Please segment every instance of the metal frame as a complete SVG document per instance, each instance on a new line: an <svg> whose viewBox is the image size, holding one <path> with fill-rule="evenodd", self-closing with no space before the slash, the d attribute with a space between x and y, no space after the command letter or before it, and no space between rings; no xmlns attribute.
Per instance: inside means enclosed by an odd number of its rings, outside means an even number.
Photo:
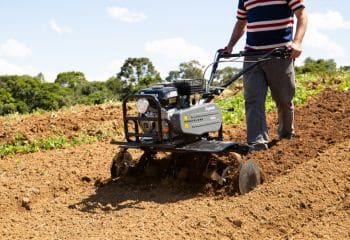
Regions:
<svg viewBox="0 0 350 240"><path fill-rule="evenodd" d="M123 117L125 137L128 143L129 142L140 142L140 137L154 137L154 135L149 136L145 134L140 133L139 128L138 121L149 121L156 122L158 123L158 127L157 136L159 138L154 140L164 144L162 125L161 107L160 103L156 97L152 95L142 95L136 94L134 95L130 95L126 97L123 101ZM132 98L136 101L141 98L145 98L150 102L155 104L157 108L157 116L155 117L149 117L129 116L128 113L127 108L127 104ZM135 128L135 132L130 132L129 130L129 126L128 124L131 120L134 124ZM172 134L170 134L171 130L170 122L168 120L167 122L169 126L169 138L170 138ZM131 139L131 137L135 137L135 141Z"/></svg>

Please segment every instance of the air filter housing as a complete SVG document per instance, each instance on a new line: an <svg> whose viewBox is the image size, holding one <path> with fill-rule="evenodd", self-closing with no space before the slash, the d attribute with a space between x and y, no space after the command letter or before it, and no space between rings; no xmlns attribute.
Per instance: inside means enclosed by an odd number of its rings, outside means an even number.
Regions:
<svg viewBox="0 0 350 240"><path fill-rule="evenodd" d="M177 89L179 95L187 95L200 94L204 92L203 80L199 79L192 79L188 80L184 79L185 80L175 80L173 84Z"/></svg>

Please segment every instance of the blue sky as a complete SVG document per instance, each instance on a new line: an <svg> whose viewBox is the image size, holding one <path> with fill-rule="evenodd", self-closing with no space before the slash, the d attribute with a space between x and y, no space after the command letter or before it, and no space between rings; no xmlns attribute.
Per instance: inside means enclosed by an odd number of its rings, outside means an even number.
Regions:
<svg viewBox="0 0 350 240"><path fill-rule="evenodd" d="M84 72L89 80L106 80L115 73L119 72L121 64L129 57L149 57L164 78L170 70L177 69L179 64L196 58L203 64L208 64L212 58L216 50L225 46L229 38L235 19L235 14L238 0L179 0L175 1L157 0L74 0L70 1L48 0L1 0L0 5L0 74L28 74L35 75L42 71L48 81L53 81L59 72L76 70ZM321 58L334 58L339 65L350 65L350 48L348 44L350 37L350 0L306 0L305 4L309 13L310 23L307 35L304 42L304 51L302 58L298 60L299 65L305 57ZM242 50L244 43L243 37L235 49Z"/></svg>

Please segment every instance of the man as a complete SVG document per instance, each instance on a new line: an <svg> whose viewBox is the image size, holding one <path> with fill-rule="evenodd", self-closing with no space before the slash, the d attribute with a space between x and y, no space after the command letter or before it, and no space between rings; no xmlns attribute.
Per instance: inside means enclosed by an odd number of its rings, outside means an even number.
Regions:
<svg viewBox="0 0 350 240"><path fill-rule="evenodd" d="M288 46L291 50L291 59L275 59L263 62L249 72L244 75L244 93L246 113L247 133L247 141L253 150L258 150L267 149L269 139L265 111L265 103L268 86L269 87L278 109L278 132L280 139L285 138L290 139L294 134L294 112L293 99L295 90L294 69L293 60L300 56L302 51L302 42L307 26L307 14L302 0L239 0L237 15L237 21L235 25L229 43L223 50L230 53L237 42L247 30L246 39L246 51L268 51L277 47ZM258 57L246 57L243 68L247 68ZM294 15L296 16L297 22L296 30L293 38Z"/></svg>

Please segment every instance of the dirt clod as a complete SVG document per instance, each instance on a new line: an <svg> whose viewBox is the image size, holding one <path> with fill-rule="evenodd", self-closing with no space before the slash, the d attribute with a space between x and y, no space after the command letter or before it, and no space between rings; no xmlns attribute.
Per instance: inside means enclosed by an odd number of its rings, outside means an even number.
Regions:
<svg viewBox="0 0 350 240"><path fill-rule="evenodd" d="M87 176L83 176L81 179L83 182L87 182L88 183L92 181L91 178Z"/></svg>
<svg viewBox="0 0 350 240"><path fill-rule="evenodd" d="M242 221L240 220L228 218L226 219L230 222L236 227L240 228L242 225Z"/></svg>
<svg viewBox="0 0 350 240"><path fill-rule="evenodd" d="M29 198L27 197L23 197L22 200L22 207L26 209L27 210L31 210L31 208L30 203L31 203Z"/></svg>

